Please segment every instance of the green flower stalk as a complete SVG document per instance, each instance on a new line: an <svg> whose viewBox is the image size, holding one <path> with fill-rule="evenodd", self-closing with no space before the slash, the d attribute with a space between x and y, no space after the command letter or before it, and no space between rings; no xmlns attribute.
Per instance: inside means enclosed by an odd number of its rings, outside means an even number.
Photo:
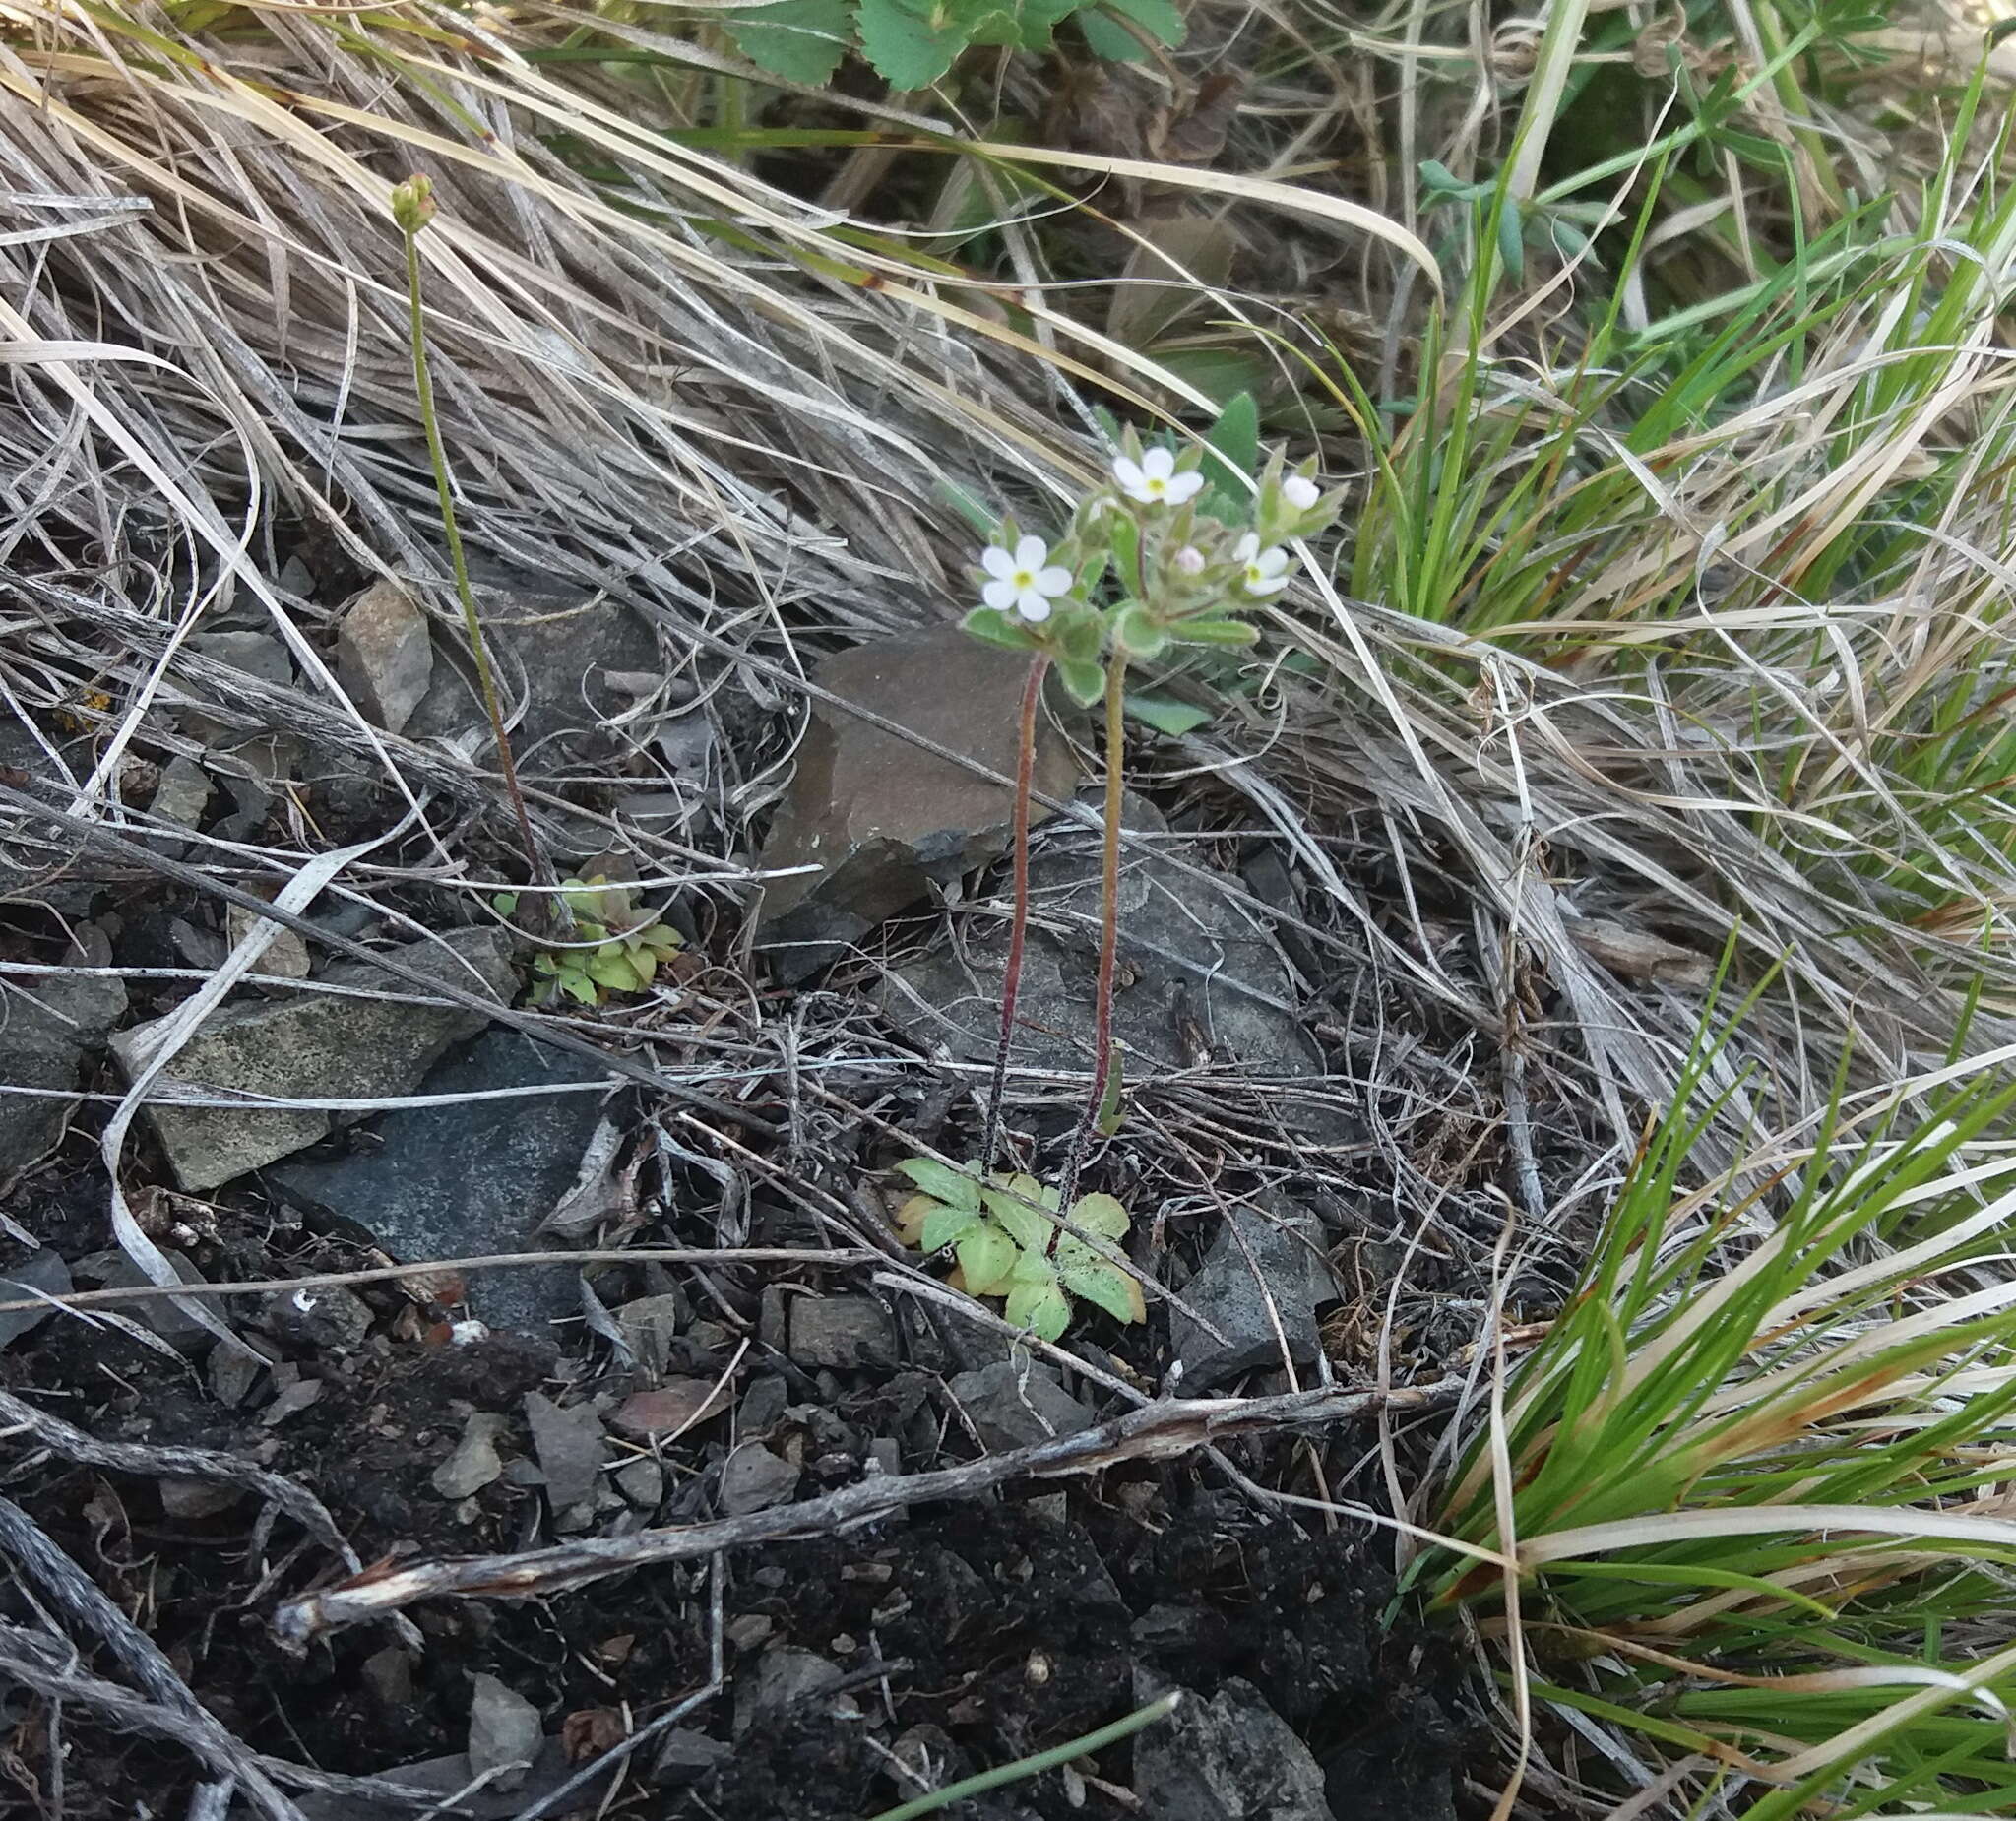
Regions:
<svg viewBox="0 0 2016 1821"><path fill-rule="evenodd" d="M391 190L391 214L403 236L409 295L410 355L416 396L437 493L438 505L479 688L498 752L502 779L520 830L533 881L550 885L553 880L534 833L519 780L468 571L428 365L418 238L436 212L430 179L417 173Z"/></svg>

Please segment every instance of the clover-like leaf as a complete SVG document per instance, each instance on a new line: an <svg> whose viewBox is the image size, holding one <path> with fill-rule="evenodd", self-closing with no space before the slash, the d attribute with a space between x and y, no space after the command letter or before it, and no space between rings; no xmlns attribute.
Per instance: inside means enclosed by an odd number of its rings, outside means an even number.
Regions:
<svg viewBox="0 0 2016 1821"><path fill-rule="evenodd" d="M1072 1294L1095 1304L1123 1323L1139 1323L1145 1319L1145 1302L1139 1282L1122 1267L1092 1255L1080 1242L1076 1250L1084 1257L1065 1263L1060 1241L1058 1274L1060 1282Z"/></svg>
<svg viewBox="0 0 2016 1821"><path fill-rule="evenodd" d="M631 992L638 990L640 982L630 959L619 946L611 944L597 950L589 955L583 968L591 979L612 991Z"/></svg>
<svg viewBox="0 0 2016 1821"><path fill-rule="evenodd" d="M1084 1231L1105 1239L1117 1240L1125 1235L1131 1226L1131 1220L1124 1207L1114 1196L1102 1193L1092 1193L1080 1197L1075 1201L1068 1217L1072 1224Z"/></svg>
<svg viewBox="0 0 2016 1821"><path fill-rule="evenodd" d="M947 1206L977 1213L981 1205L981 1190L978 1178L970 1172L954 1168L933 1159L915 1158L901 1161L894 1168L921 1190Z"/></svg>
<svg viewBox="0 0 2016 1821"><path fill-rule="evenodd" d="M1021 1257L1013 1238L990 1222L976 1222L955 1247L967 1289L975 1295L1002 1294L1010 1289L1009 1281Z"/></svg>
<svg viewBox="0 0 2016 1821"><path fill-rule="evenodd" d="M921 1223L919 1242L920 1249L928 1254L937 1252L949 1245L954 1245L982 1224L982 1218L976 1211L952 1208L938 1202Z"/></svg>
<svg viewBox="0 0 2016 1821"><path fill-rule="evenodd" d="M1059 1199L1057 1190L1043 1188L1033 1176L1018 1173L984 1194L985 1209L1023 1251L1040 1260L1057 1228L1040 1211L1040 1207L1056 1208Z"/></svg>
<svg viewBox="0 0 2016 1821"><path fill-rule="evenodd" d="M600 993L596 983L587 974L564 969L558 976L557 982L561 990L581 1003L593 1006L600 1003Z"/></svg>
<svg viewBox="0 0 2016 1821"><path fill-rule="evenodd" d="M1033 1259L1025 1252L1011 1276L1004 1313L1007 1321L1047 1341L1056 1341L1069 1323L1070 1303L1054 1272L1040 1258Z"/></svg>

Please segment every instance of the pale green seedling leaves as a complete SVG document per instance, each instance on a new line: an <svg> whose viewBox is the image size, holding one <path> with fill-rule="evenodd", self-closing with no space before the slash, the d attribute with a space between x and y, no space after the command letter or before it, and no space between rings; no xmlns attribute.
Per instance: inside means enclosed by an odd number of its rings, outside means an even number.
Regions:
<svg viewBox="0 0 2016 1821"><path fill-rule="evenodd" d="M987 1190L983 1198L987 1212L1013 1239L1022 1252L1040 1257L1045 1252L1056 1229L1040 1209L1057 1207L1058 1195L1054 1189L1044 1189L1032 1175L1020 1174L1013 1176L1000 1188Z"/></svg>
<svg viewBox="0 0 2016 1821"><path fill-rule="evenodd" d="M955 1253L969 1292L976 1295L1003 1294L1021 1255L1012 1238L990 1223L976 1221L971 1231L955 1246Z"/></svg>
<svg viewBox="0 0 2016 1821"><path fill-rule="evenodd" d="M1054 1269L1044 1259L1024 1254L1010 1276L1004 1314L1007 1320L1046 1341L1054 1342L1069 1324L1070 1304Z"/></svg>
<svg viewBox="0 0 2016 1821"><path fill-rule="evenodd" d="M918 1242L920 1249L927 1253L934 1253L954 1244L983 1224L978 1211L952 1207L939 1203L925 1217L921 1224Z"/></svg>
<svg viewBox="0 0 2016 1821"><path fill-rule="evenodd" d="M980 1207L980 1185L976 1176L930 1159L916 1158L903 1161L895 1167L920 1190L948 1207L966 1209L976 1214Z"/></svg>

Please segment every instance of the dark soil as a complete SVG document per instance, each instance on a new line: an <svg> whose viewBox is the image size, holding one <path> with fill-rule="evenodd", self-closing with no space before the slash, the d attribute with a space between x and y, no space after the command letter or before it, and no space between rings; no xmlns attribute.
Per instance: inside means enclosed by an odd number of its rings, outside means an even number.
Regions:
<svg viewBox="0 0 2016 1821"><path fill-rule="evenodd" d="M1172 1681L1208 1698L1229 1676L1249 1682L1312 1748L1339 1815L1428 1821L1451 1814L1468 1733L1453 1645L1384 1616L1394 1589L1376 1535L1311 1532L1259 1511L1196 1463L1180 1463L1028 1497L929 1508L840 1538L730 1555L721 1562L726 1687L687 1724L732 1752L697 1775L640 1752L610 1813L700 1821L858 1821L916 1792L892 1768L897 1758L923 1764L938 1783L1055 1745L1113 1721ZM373 1772L460 1752L467 1741L472 1673L490 1672L540 1707L545 1725L585 1759L708 1681L714 1595L706 1565L642 1571L545 1601L432 1603L413 1612L427 1643L404 1686L366 1668L393 1641L387 1626L360 1627L290 1657L267 1628L273 1600L334 1571L283 1519L262 1543L250 1502L200 1519L168 1516L158 1483L33 1457L9 1466L3 1487L152 1634L212 1711L255 1749L344 1773ZM173 1361L122 1334L56 1319L0 1357L4 1381L106 1439L200 1445L257 1459L318 1492L363 1558L516 1547L546 1537L541 1492L503 1476L458 1507L429 1483L474 1409L511 1416L504 1454L530 1457L521 1398L566 1372L556 1349L504 1334L458 1349L397 1288L368 1289L378 1324L359 1349L300 1362L323 1388L313 1404L272 1426L210 1396L197 1365ZM66 1715L65 1821L180 1813L195 1771L175 1748L99 1731L86 1714ZM860 1372L826 1409L792 1409L811 1491L857 1474L866 1420L916 1438L933 1428L927 1374ZM1102 1753L1087 1783L1053 1772L957 1811L976 1816L1122 1816L1132 1755L1126 1741ZM364 1263L338 1243L225 1217L197 1250L212 1275L261 1276ZM0 1812L33 1813L48 1782L45 1715L16 1696L12 1749L0 1758ZM814 1653L838 1673L837 1691L752 1715L766 1657L786 1649ZM668 1450L666 1522L707 1509L722 1436ZM40 1228L82 1252L96 1241L87 1181L38 1207ZM1282 1478L1289 1463L1254 1457L1247 1471ZM0 1616L29 1617L21 1592L7 1591Z"/></svg>

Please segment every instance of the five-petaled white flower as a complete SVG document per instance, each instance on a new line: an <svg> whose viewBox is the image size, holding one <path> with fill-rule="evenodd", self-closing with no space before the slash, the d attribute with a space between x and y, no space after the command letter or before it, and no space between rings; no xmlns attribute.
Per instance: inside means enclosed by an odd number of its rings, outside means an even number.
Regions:
<svg viewBox="0 0 2016 1821"><path fill-rule="evenodd" d="M1069 592L1074 578L1063 566L1045 564L1049 549L1040 537L1024 534L1012 550L1000 545L990 545L981 552L980 565L990 578L982 588L982 599L986 606L1005 612L1011 610L1029 623L1040 623L1050 617L1052 599Z"/></svg>
<svg viewBox="0 0 2016 1821"><path fill-rule="evenodd" d="M1244 566L1243 580L1245 591L1250 596L1262 597L1278 593L1287 586L1290 553L1279 545L1262 550L1257 534L1248 531L1235 547L1234 558Z"/></svg>
<svg viewBox="0 0 2016 1821"><path fill-rule="evenodd" d="M1138 463L1127 455L1116 459L1112 467L1113 477L1128 497L1140 503L1179 505L1195 496L1204 486L1204 475L1197 470L1176 473L1174 453L1165 447L1147 451Z"/></svg>
<svg viewBox="0 0 2016 1821"><path fill-rule="evenodd" d="M1298 511L1305 512L1316 506L1320 497L1320 488L1314 480L1298 474L1291 474L1281 481L1281 495L1288 504Z"/></svg>

